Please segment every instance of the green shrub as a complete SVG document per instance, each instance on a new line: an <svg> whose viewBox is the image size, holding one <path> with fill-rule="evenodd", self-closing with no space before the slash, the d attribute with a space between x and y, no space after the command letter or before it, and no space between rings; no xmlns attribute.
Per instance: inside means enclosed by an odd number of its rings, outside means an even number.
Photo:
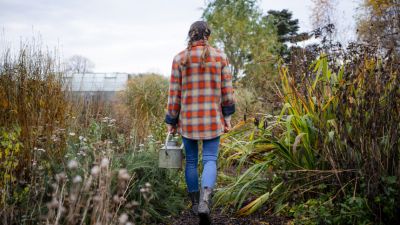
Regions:
<svg viewBox="0 0 400 225"><path fill-rule="evenodd" d="M311 225L324 224L333 224L332 217L332 211L335 209L331 201L327 201L320 199L308 199L306 203L301 203L292 207L289 212L294 218L293 224Z"/></svg>
<svg viewBox="0 0 400 225"><path fill-rule="evenodd" d="M256 113L260 114L264 111L262 107L262 103L260 101L254 93L248 89L243 87L238 87L234 89L235 101L235 106L236 110L232 117L232 125L234 125L243 120L251 119L257 117L262 117Z"/></svg>
<svg viewBox="0 0 400 225"><path fill-rule="evenodd" d="M323 198L315 199L310 199L303 203L298 203L290 209L290 213L294 218L293 223L296 224L312 225L323 224L349 225L356 224L361 224L365 225L369 224L373 224L371 216L371 212L368 207L367 200L361 197L346 196L346 197L342 203L333 203L332 200L327 200Z"/></svg>

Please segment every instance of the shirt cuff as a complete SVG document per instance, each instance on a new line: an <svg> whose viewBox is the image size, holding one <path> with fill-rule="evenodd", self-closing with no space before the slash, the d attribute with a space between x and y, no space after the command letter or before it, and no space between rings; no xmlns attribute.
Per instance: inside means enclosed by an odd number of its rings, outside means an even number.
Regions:
<svg viewBox="0 0 400 225"><path fill-rule="evenodd" d="M174 125L174 126L178 124L179 117L179 113L178 116L176 118L172 118L170 115L166 114L165 119L165 123L172 125Z"/></svg>
<svg viewBox="0 0 400 225"><path fill-rule="evenodd" d="M224 116L225 117L231 115L235 112L235 104L231 104L233 105L226 106L222 106L222 113Z"/></svg>

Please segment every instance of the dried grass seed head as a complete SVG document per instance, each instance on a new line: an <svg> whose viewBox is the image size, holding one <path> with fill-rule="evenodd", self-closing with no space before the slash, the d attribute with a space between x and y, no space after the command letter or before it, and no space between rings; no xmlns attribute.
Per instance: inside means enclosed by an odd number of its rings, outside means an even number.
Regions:
<svg viewBox="0 0 400 225"><path fill-rule="evenodd" d="M58 174L57 173L55 177L57 182L60 182L58 183L65 181L67 177L65 173L63 172L62 172Z"/></svg>
<svg viewBox="0 0 400 225"><path fill-rule="evenodd" d="M124 214L121 214L118 220L119 222L119 224L126 224L124 223L128 222L128 215L126 213L122 213Z"/></svg>
<svg viewBox="0 0 400 225"><path fill-rule="evenodd" d="M127 170L125 169L120 169L118 173L118 179L121 180L129 180L130 178L130 176Z"/></svg>
<svg viewBox="0 0 400 225"><path fill-rule="evenodd" d="M75 184L83 182L82 181L82 177L79 175L75 176L73 179L73 183Z"/></svg>
<svg viewBox="0 0 400 225"><path fill-rule="evenodd" d="M91 171L91 175L95 177L99 174L100 170L100 167L96 165L93 167L92 167Z"/></svg>
<svg viewBox="0 0 400 225"><path fill-rule="evenodd" d="M109 163L109 159L107 158L103 158L101 161L101 165L100 163L101 168L106 169L108 167Z"/></svg>
<svg viewBox="0 0 400 225"><path fill-rule="evenodd" d="M77 169L78 165L78 162L75 160L70 160L67 165L68 168L72 170Z"/></svg>

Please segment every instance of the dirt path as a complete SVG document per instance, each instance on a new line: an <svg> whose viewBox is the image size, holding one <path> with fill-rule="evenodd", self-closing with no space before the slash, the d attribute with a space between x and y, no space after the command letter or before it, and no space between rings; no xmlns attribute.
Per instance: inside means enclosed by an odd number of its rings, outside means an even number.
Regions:
<svg viewBox="0 0 400 225"><path fill-rule="evenodd" d="M225 213L222 213L220 209L213 210L212 219L213 222L212 225L286 225L290 220L287 218L264 215L260 213L256 213L247 217L236 217L233 215L229 215ZM195 225L199 224L199 218L195 216L188 210L184 210L180 216L171 219L171 223L167 223L162 225Z"/></svg>

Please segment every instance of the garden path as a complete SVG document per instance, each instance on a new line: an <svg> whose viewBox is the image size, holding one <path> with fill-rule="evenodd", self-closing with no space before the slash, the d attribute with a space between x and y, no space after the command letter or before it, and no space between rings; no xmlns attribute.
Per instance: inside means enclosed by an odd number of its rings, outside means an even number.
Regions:
<svg viewBox="0 0 400 225"><path fill-rule="evenodd" d="M249 216L245 217L236 217L235 215L231 215L223 213L221 209L215 209L212 214L212 225L284 225L289 224L290 219L289 218L273 216L269 215L265 215L261 212L259 213L255 213ZM172 223L162 223L162 225L195 225L199 224L199 220L197 216L195 216L191 213L190 209L186 209L178 216L174 218L171 218Z"/></svg>

